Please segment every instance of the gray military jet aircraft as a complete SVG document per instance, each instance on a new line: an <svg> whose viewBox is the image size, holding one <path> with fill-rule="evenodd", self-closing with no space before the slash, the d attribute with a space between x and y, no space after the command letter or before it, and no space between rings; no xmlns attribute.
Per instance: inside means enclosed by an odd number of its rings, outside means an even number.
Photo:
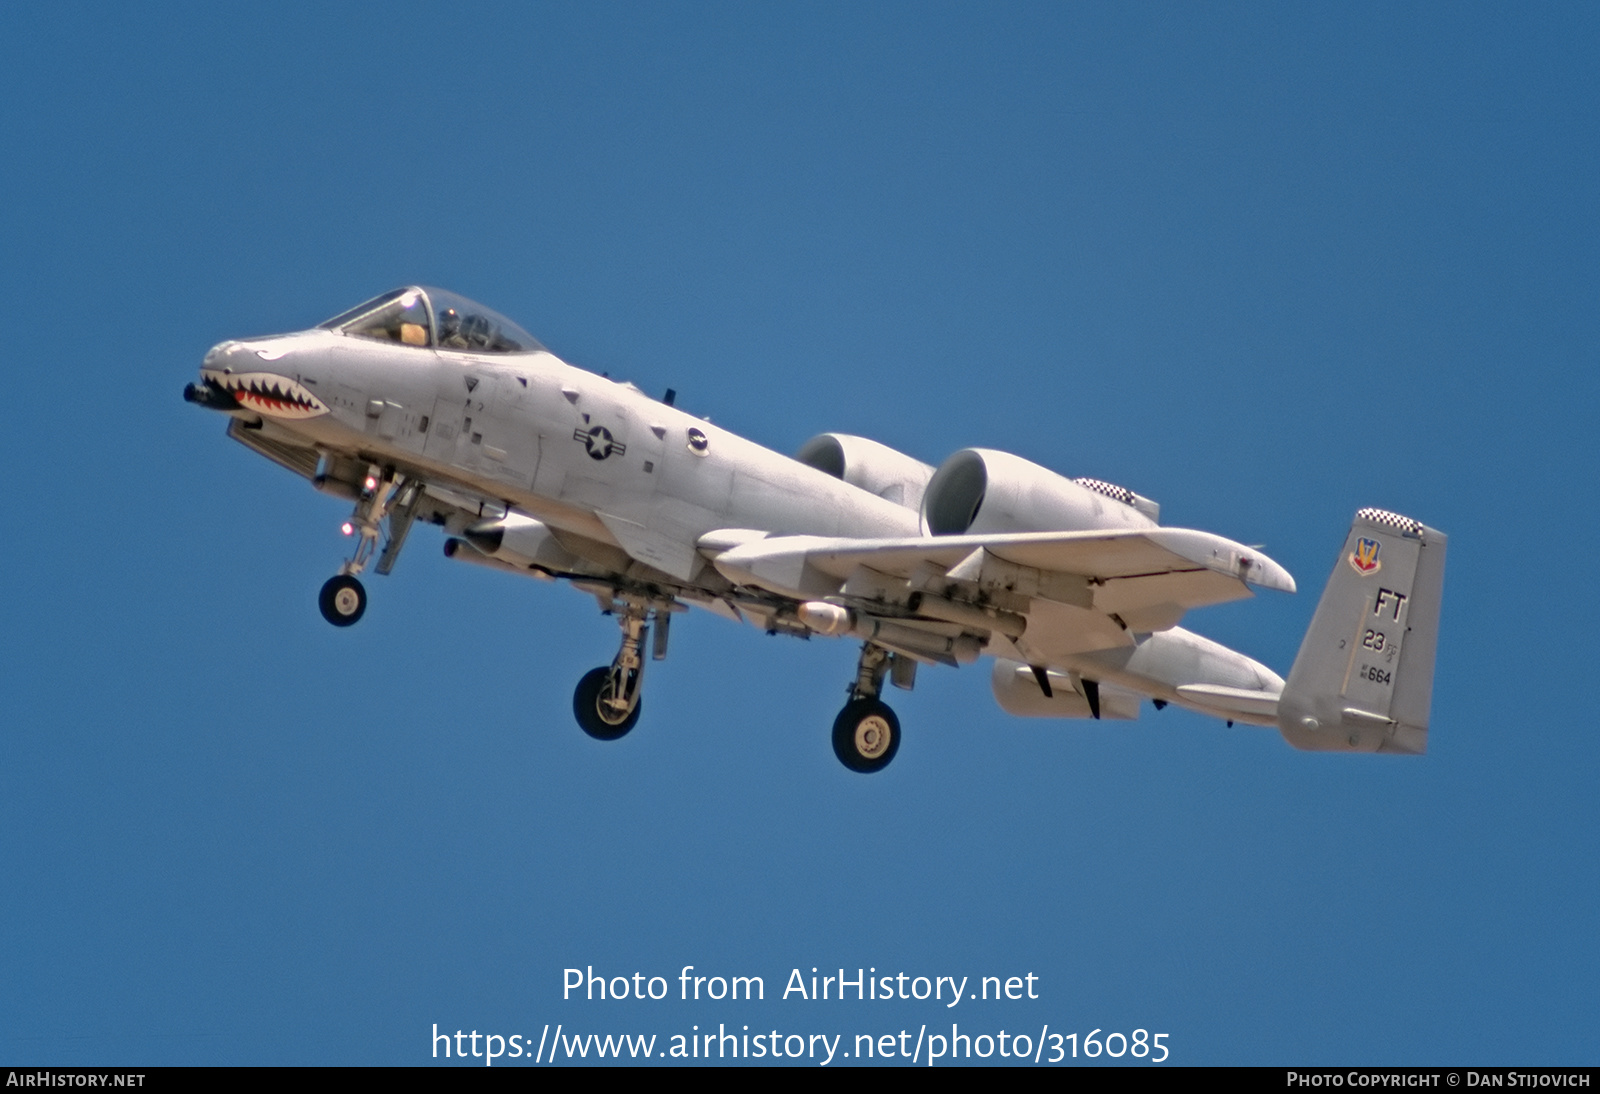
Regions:
<svg viewBox="0 0 1600 1094"><path fill-rule="evenodd" d="M220 343L208 353L185 399L229 416L227 435L355 507L346 526L355 550L320 592L321 614L336 627L355 624L367 608L361 572L390 573L417 520L445 527L447 557L526 576L570 581L620 624L621 646L613 661L584 675L573 698L577 722L592 738L616 740L637 724L645 659L666 656L671 615L693 604L777 634L853 637L863 643L848 701L833 726L833 749L847 769L880 771L900 748L900 724L880 695L885 681L910 690L919 666L996 658L990 683L1002 709L1019 716L1134 719L1144 696L1234 721L1275 727L1297 749L1418 753L1425 751L1447 536L1414 520L1375 508L1358 511L1286 682L1266 666L1176 625L1188 609L1250 596L1252 587L1294 592L1291 575L1260 551L1203 531L1159 527L1157 504L1119 485L1062 476L1001 450L961 449L935 468L863 437L822 433L789 459L674 408L672 391L663 400L564 363L509 319L452 293L416 285L384 294L304 332Z"/></svg>

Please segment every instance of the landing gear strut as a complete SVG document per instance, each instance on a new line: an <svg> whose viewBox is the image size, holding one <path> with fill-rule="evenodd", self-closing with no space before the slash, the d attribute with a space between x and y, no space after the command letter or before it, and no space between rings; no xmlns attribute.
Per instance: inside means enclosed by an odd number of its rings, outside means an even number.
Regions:
<svg viewBox="0 0 1600 1094"><path fill-rule="evenodd" d="M319 595L319 607L324 618L335 626L346 627L358 622L366 610L367 593L357 577L372 559L383 522L388 520L388 536L375 568L377 573L386 575L391 571L410 528L421 493L421 482L407 482L406 477L373 465L369 467L352 516L345 526L346 533L360 536L351 558L341 565L339 573L324 584Z"/></svg>
<svg viewBox="0 0 1600 1094"><path fill-rule="evenodd" d="M622 632L621 645L611 665L595 668L582 677L574 693L574 715L583 731L597 740L615 740L627 734L637 723L641 710L641 688L644 663L642 649L650 630L649 618L653 610L656 629L651 659L662 660L666 654L670 613L676 606L655 604L645 598L631 595L613 600L609 609L616 617Z"/></svg>
<svg viewBox="0 0 1600 1094"><path fill-rule="evenodd" d="M850 770L862 773L874 773L886 767L898 751L901 733L898 719L890 707L878 698L884 677L890 666L890 655L886 650L869 642L864 644L858 665L857 678L850 688L850 699L835 720L832 733L833 748L840 762Z"/></svg>

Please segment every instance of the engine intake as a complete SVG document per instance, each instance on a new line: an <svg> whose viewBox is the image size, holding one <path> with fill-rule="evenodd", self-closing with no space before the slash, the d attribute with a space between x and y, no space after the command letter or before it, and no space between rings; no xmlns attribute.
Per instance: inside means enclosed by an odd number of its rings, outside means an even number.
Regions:
<svg viewBox="0 0 1600 1094"><path fill-rule="evenodd" d="M923 495L922 515L925 529L930 535L993 534L1153 527L1158 521L1159 505L1121 487L1091 479L1071 480L1015 455L995 450L968 448L951 455L932 476Z"/></svg>
<svg viewBox="0 0 1600 1094"><path fill-rule="evenodd" d="M796 456L797 461L913 511L920 509L926 486L934 473L934 468L875 441L852 435L829 433L814 437L803 445Z"/></svg>

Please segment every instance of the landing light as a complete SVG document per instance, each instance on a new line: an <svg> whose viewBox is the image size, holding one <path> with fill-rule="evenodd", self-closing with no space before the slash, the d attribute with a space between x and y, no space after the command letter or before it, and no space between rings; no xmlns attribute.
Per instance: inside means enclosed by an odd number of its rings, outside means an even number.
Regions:
<svg viewBox="0 0 1600 1094"><path fill-rule="evenodd" d="M348 536L352 535L354 531L354 527L352 523L346 520L341 526L341 531L343 535Z"/></svg>

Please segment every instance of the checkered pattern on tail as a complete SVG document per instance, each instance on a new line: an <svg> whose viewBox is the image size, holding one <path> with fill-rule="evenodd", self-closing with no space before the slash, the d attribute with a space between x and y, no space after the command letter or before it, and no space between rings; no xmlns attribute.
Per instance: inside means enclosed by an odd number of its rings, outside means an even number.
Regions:
<svg viewBox="0 0 1600 1094"><path fill-rule="evenodd" d="M1391 527L1405 534L1420 535L1424 526L1417 521L1392 512L1376 508L1363 508L1358 511L1357 519Z"/></svg>

